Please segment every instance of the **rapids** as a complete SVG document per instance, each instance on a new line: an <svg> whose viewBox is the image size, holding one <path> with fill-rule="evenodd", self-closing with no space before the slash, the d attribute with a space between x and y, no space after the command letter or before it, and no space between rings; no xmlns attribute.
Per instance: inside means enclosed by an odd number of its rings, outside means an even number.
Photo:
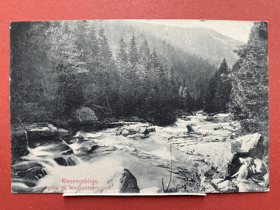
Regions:
<svg viewBox="0 0 280 210"><path fill-rule="evenodd" d="M198 137L190 137L174 141L173 138L179 137L187 134L187 130L186 125L190 124L190 121L178 119L174 125L163 127L155 126L156 132L152 132L144 139L135 137L116 135L116 128L112 128L96 132L85 133L80 131L73 138L73 143L66 144L73 150L74 154L70 154L61 156L62 148L59 144L40 145L33 149L29 148L29 155L22 157L22 162L15 164L14 168L21 164L38 163L42 165L42 175L36 175L32 185L28 185L25 179L12 179L12 184L14 183L19 185L23 184L38 188L45 188L44 193L59 192L67 192L71 191L68 184L63 183L62 180L98 180L99 186L106 185L103 178L109 176L118 168L126 168L136 177L138 186L142 192L146 192L146 189L153 189L154 193L162 189L162 179L165 187L169 184L171 166L172 164L172 178L170 184L170 188L181 185L184 182L179 172L183 170L191 171L195 171L197 166L205 163L203 159L189 160L190 155L185 151L179 148L188 145L197 145ZM191 121L196 122L202 121L200 117L193 117ZM138 123L134 126L145 126L146 124L142 123ZM83 136L82 141L79 137Z"/></svg>

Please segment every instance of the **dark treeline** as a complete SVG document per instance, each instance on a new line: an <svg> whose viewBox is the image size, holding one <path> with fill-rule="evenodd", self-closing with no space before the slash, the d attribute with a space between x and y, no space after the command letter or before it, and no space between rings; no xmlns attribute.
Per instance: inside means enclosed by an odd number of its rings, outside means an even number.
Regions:
<svg viewBox="0 0 280 210"><path fill-rule="evenodd" d="M180 97L178 93L180 86L187 86L185 81L177 76L184 63L180 63L178 59L174 61L174 65L167 65L156 49L150 46L147 40L142 38L138 40L133 33L127 42L121 35L114 53L111 49L110 43L101 24L96 25L88 21L79 21L71 22L63 21L61 22L35 22L13 23L11 29L11 109L12 123L18 117L28 121L31 115L33 120L38 121L53 118L68 119L78 107L86 106L92 108L100 117L113 116L117 117L138 116L160 125L165 125L175 121L172 112L189 104L189 112L195 108L195 99L188 90ZM36 110L35 104L39 104L40 110ZM201 88L198 89L193 95L197 95ZM175 50L165 44L166 48ZM38 119L33 118L38 114Z"/></svg>
<svg viewBox="0 0 280 210"><path fill-rule="evenodd" d="M228 67L225 60L222 63L219 69L209 81L207 92L204 103L204 110L207 112L229 112L233 113L236 120L240 120L244 133L261 132L268 141L268 27L266 22L255 22L251 30L248 43L240 47L236 52L239 58L233 66L231 71Z"/></svg>
<svg viewBox="0 0 280 210"><path fill-rule="evenodd" d="M122 26L118 20L115 24L99 21L59 21L55 22L16 22L11 25L11 121L16 123L19 116L23 121L40 121L52 118L68 119L77 108L84 106L92 108L100 118L111 116L117 117L138 116L159 125L166 125L176 121L173 112L180 108L189 112L201 109L209 113L218 112L233 112L238 119L251 119L264 121L268 118L266 112L268 105L267 97L268 93L267 48L267 32L264 23L255 23L250 35L250 41L236 52L240 57L231 70L228 66L226 60L223 60L218 70L208 62L194 55L190 55L164 41L141 32L131 26Z"/></svg>
<svg viewBox="0 0 280 210"><path fill-rule="evenodd" d="M235 63L232 69L232 90L231 99L229 105L229 111L233 113L236 119L241 120L245 132L253 132L260 131L268 141L268 68L268 26L266 22L255 22L251 30L248 43L237 50L236 52L240 59Z"/></svg>
<svg viewBox="0 0 280 210"><path fill-rule="evenodd" d="M226 60L224 59L219 69L215 73L213 77L209 79L209 84L207 89L207 93L205 94L204 107L204 111L211 113L220 112L224 113L228 111L228 105L230 97L232 86L231 88L230 70L227 65Z"/></svg>

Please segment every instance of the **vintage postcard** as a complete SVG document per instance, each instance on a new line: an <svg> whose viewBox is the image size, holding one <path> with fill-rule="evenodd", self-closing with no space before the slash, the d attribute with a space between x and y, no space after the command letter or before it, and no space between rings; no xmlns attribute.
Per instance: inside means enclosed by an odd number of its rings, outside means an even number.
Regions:
<svg viewBox="0 0 280 210"><path fill-rule="evenodd" d="M11 189L13 193L64 193L64 195L144 195L225 193L242 192L262 192L269 191L269 167L268 150L269 146L268 119L268 23L248 21L174 20L78 20L76 21L46 21L14 22L10 23L11 47L10 89L11 119Z"/></svg>

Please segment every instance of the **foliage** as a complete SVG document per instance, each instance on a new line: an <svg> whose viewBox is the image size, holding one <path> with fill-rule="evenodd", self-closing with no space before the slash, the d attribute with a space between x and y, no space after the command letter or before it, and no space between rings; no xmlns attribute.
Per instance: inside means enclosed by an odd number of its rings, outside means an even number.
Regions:
<svg viewBox="0 0 280 210"><path fill-rule="evenodd" d="M231 80L229 74L230 73L225 58L222 62L220 67L213 77L209 80L209 83L206 95L205 94L205 98L204 111L205 111L209 113L220 112L226 112L227 110L227 106L229 102L231 89Z"/></svg>
<svg viewBox="0 0 280 210"><path fill-rule="evenodd" d="M267 35L268 31L266 22L255 22L250 33L248 44L239 48L236 52L239 56L239 59L234 66L232 74L233 82L233 88L231 96L230 110L234 115L236 119L243 119L245 128L245 132L259 131L268 136L268 44Z"/></svg>
<svg viewBox="0 0 280 210"><path fill-rule="evenodd" d="M74 110L82 106L93 108L99 117L105 117L109 115L117 117L128 116L138 116L159 125L173 124L176 120L172 113L180 108L190 112L202 107L204 96L207 88L206 84L213 68L209 63L197 57L188 55L162 41L150 37L146 37L134 30L128 35L124 33L113 36L107 33L109 27L97 21L56 21L54 22L36 22L14 23L11 30L12 49L11 54L11 106L12 118L23 114L21 106L30 103L38 104L51 115L55 118L67 119L71 116ZM178 91L180 86L184 93L179 97ZM118 41L114 42L115 37L120 37ZM183 78L181 72L185 72Z"/></svg>

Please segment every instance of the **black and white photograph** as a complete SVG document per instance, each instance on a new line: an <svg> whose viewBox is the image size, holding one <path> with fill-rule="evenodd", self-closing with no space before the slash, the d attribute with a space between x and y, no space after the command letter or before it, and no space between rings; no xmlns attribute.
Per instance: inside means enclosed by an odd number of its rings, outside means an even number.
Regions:
<svg viewBox="0 0 280 210"><path fill-rule="evenodd" d="M11 146L11 193L62 193L66 195L202 195L211 193L268 192L269 187L268 54L268 22L217 20L148 19L129 19L125 20L75 20L10 22L10 94Z"/></svg>

